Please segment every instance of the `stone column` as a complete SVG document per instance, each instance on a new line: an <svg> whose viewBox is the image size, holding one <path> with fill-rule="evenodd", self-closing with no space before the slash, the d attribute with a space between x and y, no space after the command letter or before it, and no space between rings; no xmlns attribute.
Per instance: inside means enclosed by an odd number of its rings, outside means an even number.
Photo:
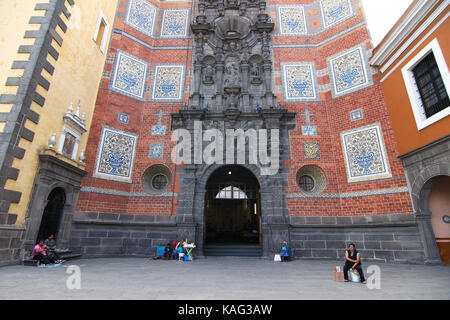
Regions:
<svg viewBox="0 0 450 320"><path fill-rule="evenodd" d="M431 218L431 212L416 212L415 215L419 230L423 243L425 254L425 264L442 264L442 260L441 260L434 233L432 226L430 216Z"/></svg>
<svg viewBox="0 0 450 320"><path fill-rule="evenodd" d="M223 85L223 81L224 63L222 62L217 62L216 67L216 88L217 92L215 98L217 110L220 112L224 110L223 101L223 91L222 87Z"/></svg>
<svg viewBox="0 0 450 320"><path fill-rule="evenodd" d="M243 107L240 109L246 111L250 111L250 101L248 89L249 76L248 78L249 72L249 64L245 61L243 61L240 66L240 69L242 77L242 92L241 90L242 98Z"/></svg>

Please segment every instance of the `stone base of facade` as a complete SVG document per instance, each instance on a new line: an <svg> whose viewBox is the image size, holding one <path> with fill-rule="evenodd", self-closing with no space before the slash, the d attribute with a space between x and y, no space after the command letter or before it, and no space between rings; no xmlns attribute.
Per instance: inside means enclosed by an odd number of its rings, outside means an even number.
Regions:
<svg viewBox="0 0 450 320"><path fill-rule="evenodd" d="M350 243L354 243L357 249L361 254L363 260L371 262L402 263L412 263L425 264L424 250L417 224L412 214L401 214L399 215L361 216L345 217L292 217L292 224L290 230L290 242L294 258L305 259L344 259L345 251Z"/></svg>
<svg viewBox="0 0 450 320"><path fill-rule="evenodd" d="M174 216L127 215L123 214L97 213L80 213L78 212L73 222L69 245L70 248L73 252L81 254L83 258L101 257L122 256L151 257L155 256L157 246L164 246L175 239L177 232L177 228Z"/></svg>
<svg viewBox="0 0 450 320"><path fill-rule="evenodd" d="M425 258L424 249L416 220L412 213L395 215L332 217L291 217L289 225L269 225L263 226L263 258L272 259L274 254L279 250L277 243L281 246L281 242L285 240L289 242L294 259L319 259L342 260L349 243L354 242L364 261L395 263L404 263L425 264ZM162 246L173 241L178 233L178 238L187 237L188 242L196 242L198 247L195 253L196 257L203 257L203 244L201 240L195 239L196 235L191 233L192 240L182 232L186 227L177 225L175 216L158 216L99 213L77 213L73 223L70 241L70 249L86 258L99 257L124 256L151 257L155 255L157 246Z"/></svg>
<svg viewBox="0 0 450 320"><path fill-rule="evenodd" d="M2 226L0 224L0 266L19 264L21 260L21 252L23 245L25 230L24 228L6 225Z"/></svg>

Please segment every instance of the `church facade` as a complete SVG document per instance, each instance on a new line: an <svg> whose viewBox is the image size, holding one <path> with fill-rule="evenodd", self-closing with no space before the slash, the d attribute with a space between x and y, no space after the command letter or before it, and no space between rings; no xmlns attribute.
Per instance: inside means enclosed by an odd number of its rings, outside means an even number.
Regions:
<svg viewBox="0 0 450 320"><path fill-rule="evenodd" d="M183 238L196 244L195 255L201 257L222 247L245 247L268 259L279 251L282 242L287 240L294 258L341 259L348 244L354 242L366 261L417 263L433 262L424 246L420 228L413 210L408 186L378 72L369 62L373 51L361 2L357 0L199 0L195 1L119 0L111 27L111 32L99 84L89 121L85 148L69 216L64 211L57 227L70 249L87 257L128 256L153 256L158 246ZM46 203L38 203L21 214L26 217L31 210L43 211ZM35 230L43 222L35 220Z"/></svg>

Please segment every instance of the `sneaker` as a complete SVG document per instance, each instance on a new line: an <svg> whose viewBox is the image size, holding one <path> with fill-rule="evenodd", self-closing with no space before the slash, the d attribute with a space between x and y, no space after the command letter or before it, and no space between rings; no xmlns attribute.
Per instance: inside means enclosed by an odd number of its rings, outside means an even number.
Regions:
<svg viewBox="0 0 450 320"><path fill-rule="evenodd" d="M350 282L350 280L344 280L344 282Z"/></svg>

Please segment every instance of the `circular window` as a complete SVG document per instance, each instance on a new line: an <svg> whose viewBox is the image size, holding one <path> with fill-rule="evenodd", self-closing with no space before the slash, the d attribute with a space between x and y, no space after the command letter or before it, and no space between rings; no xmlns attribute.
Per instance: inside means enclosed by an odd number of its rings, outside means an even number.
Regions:
<svg viewBox="0 0 450 320"><path fill-rule="evenodd" d="M297 185L303 192L308 193L320 193L325 189L326 185L326 179L325 175L320 167L313 165L306 165L298 170L296 177Z"/></svg>
<svg viewBox="0 0 450 320"><path fill-rule="evenodd" d="M148 192L154 194L158 194L162 193L167 190L171 183L171 178L172 176L170 170L166 166L162 165L153 165L146 170L143 176L143 188Z"/></svg>
<svg viewBox="0 0 450 320"><path fill-rule="evenodd" d="M166 187L168 183L168 180L166 176L162 174L156 174L152 179L152 187L157 190L164 190Z"/></svg>
<svg viewBox="0 0 450 320"><path fill-rule="evenodd" d="M298 185L300 188L301 189L306 192L310 192L314 189L315 183L313 178L307 175L304 175L300 177L298 181Z"/></svg>

